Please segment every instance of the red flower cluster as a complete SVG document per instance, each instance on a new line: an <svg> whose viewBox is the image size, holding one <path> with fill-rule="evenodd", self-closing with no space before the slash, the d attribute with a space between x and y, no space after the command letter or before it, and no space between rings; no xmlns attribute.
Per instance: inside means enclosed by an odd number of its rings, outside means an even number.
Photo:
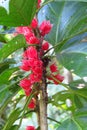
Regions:
<svg viewBox="0 0 87 130"><path fill-rule="evenodd" d="M28 49L24 52L23 56L24 60L23 58L21 69L22 69L26 71L31 71L31 73L29 77L29 79L31 83L32 84L36 82L40 82L40 81L42 77L42 72L43 64L42 60L39 59L37 50L35 49L37 48L30 46L32 47L26 48Z"/></svg>
<svg viewBox="0 0 87 130"><path fill-rule="evenodd" d="M19 85L24 89L26 96L29 96L32 90L31 83L29 79L25 78L26 79L21 80Z"/></svg>
<svg viewBox="0 0 87 130"><path fill-rule="evenodd" d="M36 18L34 18L31 23L30 26L24 26L18 27L16 28L16 32L19 34L23 34L25 36L26 42L29 45L24 52L22 57L23 57L21 66L20 67L23 71L27 71L29 72L29 76L21 80L19 84L20 86L24 91L26 95L26 96L30 96L30 94L34 92L36 90L35 94L37 94L31 100L29 104L28 103L28 108L30 109L34 109L36 106L36 101L35 97L36 97L36 99L38 94L39 94L40 87L41 85L39 84L43 83L43 80L47 81L48 80L46 79L51 80L56 84L58 84L63 81L64 77L60 75L56 65L54 64L50 65L50 73L47 77L47 71L46 66L47 68L50 60L48 56L44 56L48 51L50 44L46 41L44 41L44 36L50 32L52 28L52 23L51 25L50 21L43 21L39 26L38 21ZM27 125L26 130L35 130L35 127L33 126L28 126ZM41 0L38 0L38 3L37 8L40 8Z"/></svg>
<svg viewBox="0 0 87 130"><path fill-rule="evenodd" d="M16 29L17 33L22 34L24 35L26 40L27 44L39 44L39 40L34 34L31 27L18 27ZM35 21L35 18L31 25L32 26L33 26L34 29L37 25Z"/></svg>
<svg viewBox="0 0 87 130"><path fill-rule="evenodd" d="M27 125L26 130L35 130L35 127L33 126L28 126Z"/></svg>
<svg viewBox="0 0 87 130"><path fill-rule="evenodd" d="M43 63L38 57L38 53L36 49L37 48L35 48L31 46L32 47L26 48L28 49L24 52L23 57L22 66L20 68L25 71L31 71L31 73L28 78L24 78L26 79L21 80L19 85L24 89L26 96L29 96L32 91L32 87L34 83L39 82L40 82L42 78L42 72L43 74L42 70L43 71L42 67L43 69ZM28 108L33 109L35 108L35 100L32 99L29 105L28 104Z"/></svg>
<svg viewBox="0 0 87 130"><path fill-rule="evenodd" d="M31 27L25 27L27 26L23 27L17 27L16 29L17 33L23 34L25 37L27 44L39 44L40 43L40 39L36 37L33 31L33 29L39 28L41 35L44 36L50 32L52 27L52 24L51 26L50 21L43 21L39 27L38 26L38 22L36 18L35 17L32 21L31 25L29 26Z"/></svg>
<svg viewBox="0 0 87 130"><path fill-rule="evenodd" d="M21 80L19 85L22 87L25 92L26 96L29 96L32 91L32 88L33 84L38 83L42 80L43 72L43 67L44 69L43 62L41 59L41 51L43 52L47 50L48 50L49 46L49 43L47 42L43 43L41 48L39 52L38 49L36 47L32 46L32 44L37 45L39 46L40 44L41 38L42 36L38 38L34 33L35 28L36 29L39 29L40 35L44 34L44 35L49 33L51 29L52 26L49 21L44 21L39 27L37 19L35 17L32 21L30 26L26 27L17 27L16 29L17 33L22 34L24 35L26 40L27 44L31 44L31 46L27 48L23 54L22 66L21 64L20 68L25 71L29 71L31 72L29 76L30 77L24 78L26 79ZM32 109L35 108L35 100L32 99L29 105L27 106Z"/></svg>
<svg viewBox="0 0 87 130"><path fill-rule="evenodd" d="M48 59L43 58L44 54L46 53L43 53L49 49L49 44L48 42L43 40L43 37L51 31L52 25L51 26L50 21L44 21L39 25L38 26L38 22L36 18L34 18L31 23L30 26L26 27L18 27L16 28L17 32L18 33L23 34L25 37L27 44L32 45L26 49L23 54L22 66L21 64L20 68L24 71L30 71L30 73L29 77L25 78L26 79L21 80L19 85L22 87L27 97L28 96L31 94L31 93L33 89L33 85L39 83L41 83L44 71L45 72L46 72L46 68L49 62ZM58 84L63 81L63 75L62 77L59 73L55 74L57 71L58 73L57 66L54 64L53 63L50 67L50 76L46 78L50 79L48 80L54 80L52 81L56 84ZM35 99L33 98L28 106L28 108L33 109L35 108ZM39 33L39 38L38 36L37 38L38 35L36 35L35 30ZM33 45L35 46L32 46Z"/></svg>
<svg viewBox="0 0 87 130"><path fill-rule="evenodd" d="M44 36L50 32L52 27L52 24L50 24L50 21L43 21L40 26L39 28L41 32L41 35Z"/></svg>

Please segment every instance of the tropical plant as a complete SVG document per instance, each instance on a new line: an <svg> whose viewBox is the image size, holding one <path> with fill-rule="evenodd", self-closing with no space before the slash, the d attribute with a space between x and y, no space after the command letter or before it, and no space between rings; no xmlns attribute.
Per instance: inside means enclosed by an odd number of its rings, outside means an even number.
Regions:
<svg viewBox="0 0 87 130"><path fill-rule="evenodd" d="M0 24L2 27L0 30L0 92L0 129L3 130L16 130L20 129L22 122L23 118L28 118L32 112L36 113L37 117L38 127L30 126L27 124L26 130L48 130L49 126L49 123L47 123L47 120L51 120L55 122L53 129L58 130L87 130L87 81L85 80L87 76L87 14L87 0L79 0L75 1L67 0L46 0L41 2L40 0L10 0L8 3L9 9L4 7L0 6ZM54 106L59 113L67 113L62 120L57 114L56 115L56 119L47 116L47 105L50 104ZM51 88L55 87L55 83L59 91L54 92L56 94L52 94ZM68 74L65 73L65 76L61 76L66 68L68 70ZM17 106L21 101L23 100L22 108ZM49 85L50 91L50 96L48 96L47 91ZM68 81L66 84L64 81L68 76ZM14 123L18 120L18 124Z"/></svg>

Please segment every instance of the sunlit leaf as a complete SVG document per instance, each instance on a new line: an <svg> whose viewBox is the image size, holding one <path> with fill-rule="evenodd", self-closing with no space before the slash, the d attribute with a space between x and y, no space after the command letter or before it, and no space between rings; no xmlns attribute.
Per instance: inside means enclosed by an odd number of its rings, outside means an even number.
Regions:
<svg viewBox="0 0 87 130"><path fill-rule="evenodd" d="M29 25L31 21L34 16L36 9L36 4L37 0L31 0L33 1L29 0L19 0L21 1L17 0L10 0L9 5L9 9L7 12L6 9L4 7L0 7L0 24L2 25L11 26L15 27L13 26L20 26Z"/></svg>

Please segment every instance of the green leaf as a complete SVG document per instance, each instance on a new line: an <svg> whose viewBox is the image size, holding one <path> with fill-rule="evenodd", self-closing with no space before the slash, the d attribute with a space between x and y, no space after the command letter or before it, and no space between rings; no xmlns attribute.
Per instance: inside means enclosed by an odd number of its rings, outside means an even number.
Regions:
<svg viewBox="0 0 87 130"><path fill-rule="evenodd" d="M80 76L80 77L87 76L87 72L86 74L87 70L87 66L86 68L87 62L87 43L86 42L82 42L81 44L81 42L77 44L73 45L67 49L64 50L57 54L58 61L63 65L65 65L63 66L70 70L74 72L72 73L74 73Z"/></svg>
<svg viewBox="0 0 87 130"><path fill-rule="evenodd" d="M5 85L0 85L0 108L5 101L6 101L9 96L11 96L11 94L8 89ZM4 87L4 91L3 89ZM1 108L0 110L1 112ZM3 91L2 92L2 90L3 90Z"/></svg>
<svg viewBox="0 0 87 130"><path fill-rule="evenodd" d="M76 105L77 108L82 108L83 106L82 102L80 100L79 96L75 95L74 96L74 101Z"/></svg>
<svg viewBox="0 0 87 130"><path fill-rule="evenodd" d="M79 125L75 125L77 124L71 119L68 119L62 123L57 129L58 130L66 130L64 129L69 130L81 130L83 129L79 129L78 126Z"/></svg>
<svg viewBox="0 0 87 130"><path fill-rule="evenodd" d="M69 130L87 130L87 108L82 108L84 109L80 109L76 112L75 113L71 119L68 119L61 124L57 129L58 130L66 130L64 129Z"/></svg>
<svg viewBox="0 0 87 130"><path fill-rule="evenodd" d="M33 1L29 0L19 0L21 1L17 0L10 0L9 5L9 11L7 12L5 8L1 7L0 8L0 24L2 25L11 26L15 26L13 27L18 26L20 26L29 25L31 21L35 14L36 8L36 4L37 0L31 0Z"/></svg>
<svg viewBox="0 0 87 130"><path fill-rule="evenodd" d="M83 87L81 88L86 87L87 87L87 81L86 83L83 79L79 79L74 81L73 81L69 83L69 85L72 89L77 90L75 89L79 88L82 89L79 87Z"/></svg>
<svg viewBox="0 0 87 130"><path fill-rule="evenodd" d="M25 104L23 108L23 112L19 123L19 128L20 128L22 121L23 118L26 110L28 106L28 105L33 97L34 95L34 93L31 93L29 97L26 98L26 100Z"/></svg>
<svg viewBox="0 0 87 130"><path fill-rule="evenodd" d="M5 35L4 34L0 34L0 42L2 42L6 43L5 36L4 38Z"/></svg>
<svg viewBox="0 0 87 130"><path fill-rule="evenodd" d="M69 88L70 87L73 94L74 100L74 102L77 108L87 107L87 84L83 79L79 79L79 80L74 81L69 84Z"/></svg>
<svg viewBox="0 0 87 130"><path fill-rule="evenodd" d="M80 89L77 89L73 91L73 92L85 98L87 98L87 87L84 88Z"/></svg>
<svg viewBox="0 0 87 130"><path fill-rule="evenodd" d="M17 36L10 41L6 44L0 49L0 60L2 63L4 59L17 50L21 48L26 46L25 41L25 39L23 35L19 35Z"/></svg>
<svg viewBox="0 0 87 130"><path fill-rule="evenodd" d="M46 2L58 1L72 1L70 0L44 0L44 4ZM79 2L79 1L82 2L87 2L87 0L77 0ZM73 1L77 1L75 0L73 0Z"/></svg>
<svg viewBox="0 0 87 130"><path fill-rule="evenodd" d="M4 71L0 74L0 84L7 84L9 81L9 79L12 74L13 73L18 70L18 67L13 68L9 69L8 69Z"/></svg>
<svg viewBox="0 0 87 130"><path fill-rule="evenodd" d="M68 2L62 1L56 1L52 2L45 6L40 10L39 15L38 14L39 20L40 22L44 20L45 19L50 20L53 25L53 27L51 32L48 36L47 34L46 40L47 38L52 45L56 44L61 41L61 42L66 39L69 39L74 36L82 32L82 33L87 31L87 25L86 27L87 23L86 21L87 15L86 11L87 7L87 3L85 2L80 2L66 1ZM80 11L79 9L80 7ZM44 13L42 12L44 11ZM43 16L42 14L43 13Z"/></svg>
<svg viewBox="0 0 87 130"><path fill-rule="evenodd" d="M8 130L12 127L13 123L17 120L20 114L20 109L18 108L12 112L9 117L3 129L4 130Z"/></svg>
<svg viewBox="0 0 87 130"><path fill-rule="evenodd" d="M13 97L18 93L19 89L17 85L15 85L15 89L13 93L9 93L9 91L6 91L5 95L2 97L1 98L2 93L0 93L0 97L2 100L0 102L0 116L2 112L3 114L3 112L6 108L9 103L11 102ZM14 103L14 102L13 101L13 103Z"/></svg>
<svg viewBox="0 0 87 130"><path fill-rule="evenodd" d="M81 43L81 40L85 37L87 36L87 33L84 36L83 33L87 32L87 22L86 23L87 15L87 2L68 1L55 1L48 4L41 9L38 15L38 18L40 23L45 19L50 20L53 25L53 27L51 33L50 33L44 38L47 40L55 47L55 51L57 55L58 61L65 67L70 70L74 70L74 73L82 77L85 76L87 76L87 66L86 68L87 60L87 45L84 41L84 43ZM42 14L43 12L43 16ZM85 49L85 53L84 51ZM83 35L80 35L81 34Z"/></svg>
<svg viewBox="0 0 87 130"><path fill-rule="evenodd" d="M51 101L49 98L49 103L50 103L55 106L58 107L60 107L61 109L61 105L63 109L73 111L75 111L76 107L75 108L74 97L74 93L69 92L71 91L65 90L63 91L61 91L53 95ZM66 104L67 98L71 103L70 102L71 106L67 107L67 102ZM64 108L63 106L64 104Z"/></svg>
<svg viewBox="0 0 87 130"><path fill-rule="evenodd" d="M78 95L74 95L74 102L77 108L87 107L87 98L82 97Z"/></svg>
<svg viewBox="0 0 87 130"><path fill-rule="evenodd" d="M57 105L58 103L58 101L65 102L67 98L68 99L73 100L73 95L68 92L70 91L64 90L66 91L61 91L53 95L52 98Z"/></svg>
<svg viewBox="0 0 87 130"><path fill-rule="evenodd" d="M9 58L5 59L1 64L0 62L0 73L2 73L5 69L9 68L9 65L14 64L15 64L15 60L13 58L9 59L11 58Z"/></svg>
<svg viewBox="0 0 87 130"><path fill-rule="evenodd" d="M11 96L11 93L8 88L9 79L13 73L17 71L19 69L17 67L15 68L8 69L4 71L0 74L0 100L1 106L5 100L10 96ZM15 92L15 91L14 90L14 92Z"/></svg>
<svg viewBox="0 0 87 130"><path fill-rule="evenodd" d="M50 98L52 98L51 101L49 96L49 103L51 103L56 106L59 107L57 106L65 104L66 106L66 101L68 98L71 102L71 107L65 109L73 111L77 108L79 108L86 107L87 105L86 106L87 102L87 83L83 81L85 80L81 79L80 80L76 80L72 82L69 84L68 83L69 89L67 90L61 91L55 94ZM80 88L81 87L83 88Z"/></svg>
<svg viewBox="0 0 87 130"><path fill-rule="evenodd" d="M55 2L52 2L42 8L39 13L38 17L40 22L44 20L45 19L50 20L53 25L53 26L52 30L50 34L46 36L46 40L47 38L51 44L54 45L61 41L61 42L66 39L69 39L74 36L82 32L82 33L87 31L87 21L86 23L87 15L86 11L87 7L87 3L86 2L82 2L66 1L68 2L62 1L63 2L57 1L53 1ZM80 7L80 11L79 9ZM44 11L44 13L42 12ZM42 14L43 13L43 16Z"/></svg>
<svg viewBox="0 0 87 130"><path fill-rule="evenodd" d="M19 126L17 125L15 125L13 126L8 130L18 130Z"/></svg>
<svg viewBox="0 0 87 130"><path fill-rule="evenodd" d="M69 86L71 89L72 93L73 93L82 97L86 98L87 100L87 83L85 82L81 79L79 80L77 80L70 83Z"/></svg>

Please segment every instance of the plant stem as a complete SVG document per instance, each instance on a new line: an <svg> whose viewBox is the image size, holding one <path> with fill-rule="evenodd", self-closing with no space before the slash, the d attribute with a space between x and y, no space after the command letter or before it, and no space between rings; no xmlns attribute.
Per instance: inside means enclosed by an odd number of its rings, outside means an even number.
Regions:
<svg viewBox="0 0 87 130"><path fill-rule="evenodd" d="M35 110L31 110L27 112L24 114L24 117L29 116L27 115L31 113L36 111ZM21 116L19 117L17 118L19 119L23 117Z"/></svg>
<svg viewBox="0 0 87 130"><path fill-rule="evenodd" d="M48 117L46 118L48 119L55 122L59 124L60 124L62 123L52 118Z"/></svg>
<svg viewBox="0 0 87 130"><path fill-rule="evenodd" d="M38 97L34 98L36 99L36 108L37 120L38 126L40 126L40 111L39 104Z"/></svg>
<svg viewBox="0 0 87 130"><path fill-rule="evenodd" d="M40 94L40 99L39 103L40 109L40 130L48 130L47 116L47 99L48 101L47 96L47 91L46 93L47 89L46 91L46 85L44 81L41 87Z"/></svg>
<svg viewBox="0 0 87 130"><path fill-rule="evenodd" d="M19 129L20 127L21 126L23 117L24 117L25 111L27 109L28 105L29 104L31 100L34 95L34 94L31 93L29 97L27 97L26 102L23 109L23 114L22 112L21 118L19 124Z"/></svg>

